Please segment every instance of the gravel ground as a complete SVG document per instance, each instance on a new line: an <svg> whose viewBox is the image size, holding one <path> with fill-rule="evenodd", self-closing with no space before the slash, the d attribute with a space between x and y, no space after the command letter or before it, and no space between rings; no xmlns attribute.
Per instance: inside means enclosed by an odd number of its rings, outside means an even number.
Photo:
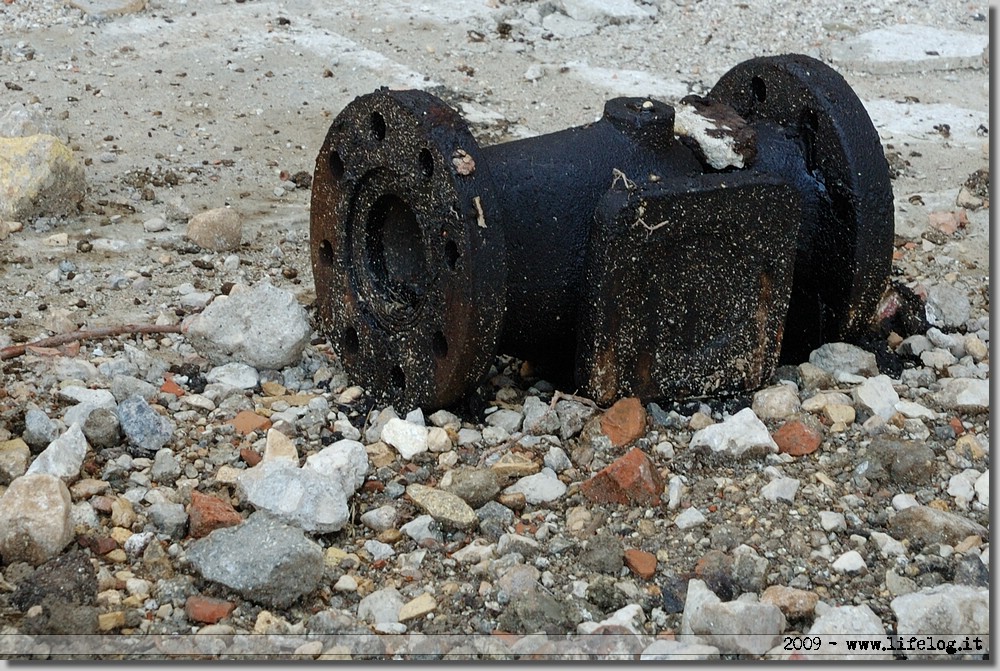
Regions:
<svg viewBox="0 0 1000 671"><path fill-rule="evenodd" d="M102 657L292 655L312 659L398 657L725 659L920 659L928 651L846 652L846 639L928 636L957 640L953 655L980 660L989 650L962 647L963 638L989 635L989 120L986 4L939 1L833 3L684 1L405 3L154 2L6 0L0 7L0 143L16 158L27 136L49 132L72 150L55 165L44 207L0 214L0 348L78 329L156 323L160 333L115 335L29 350L2 362L0 405L0 657L75 655ZM751 56L807 52L836 66L863 100L880 134L893 175L897 225L892 279L913 301L882 334L889 356L833 343L778 371L765 389L742 397L643 405L633 399L603 409L539 378L522 361L498 357L488 380L469 400L447 411L399 413L366 396L364 380L350 380L315 325L308 234L309 174L330 120L351 100L382 85L427 88L462 110L483 145L592 122L610 95L649 95L669 101L707 90L731 67ZM25 168L40 173L47 162L34 153Z"/></svg>

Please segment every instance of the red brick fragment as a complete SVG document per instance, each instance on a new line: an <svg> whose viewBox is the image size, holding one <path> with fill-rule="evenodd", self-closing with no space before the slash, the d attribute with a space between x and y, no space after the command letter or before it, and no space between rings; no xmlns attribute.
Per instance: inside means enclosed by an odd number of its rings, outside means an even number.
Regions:
<svg viewBox="0 0 1000 671"><path fill-rule="evenodd" d="M238 413L229 423L234 426L235 430L239 433L245 435L255 431L262 432L271 426L270 420L252 411L245 410Z"/></svg>
<svg viewBox="0 0 1000 671"><path fill-rule="evenodd" d="M214 496L204 494L193 490L191 497L191 502L188 508L190 535L196 539L207 535L216 529L233 526L240 524L243 520L239 513L232 507L230 503Z"/></svg>
<svg viewBox="0 0 1000 671"><path fill-rule="evenodd" d="M235 604L225 600L197 595L191 595L185 602L185 613L191 621L207 624L214 624L226 617L235 609Z"/></svg>
<svg viewBox="0 0 1000 671"><path fill-rule="evenodd" d="M620 400L613 405L600 419L601 430L611 441L614 446L619 447L626 445L646 434L647 413L639 399L634 397Z"/></svg>
<svg viewBox="0 0 1000 671"><path fill-rule="evenodd" d="M663 490L663 485L661 477L645 453L636 447L600 471L581 486L581 491L589 500L600 503L613 503L626 504L631 503L656 504Z"/></svg>
<svg viewBox="0 0 1000 671"><path fill-rule="evenodd" d="M248 447L244 447L240 449L240 457L250 467L256 466L262 459L262 455L253 449Z"/></svg>
<svg viewBox="0 0 1000 671"><path fill-rule="evenodd" d="M772 436L781 453L786 453L792 456L802 456L810 454L819 448L822 438L821 433L803 422L797 420L793 420L786 423L779 429Z"/></svg>
<svg viewBox="0 0 1000 671"><path fill-rule="evenodd" d="M652 578L655 573L657 565L657 559L653 554L637 549L630 549L625 551L624 556L625 563L636 575L645 580Z"/></svg>

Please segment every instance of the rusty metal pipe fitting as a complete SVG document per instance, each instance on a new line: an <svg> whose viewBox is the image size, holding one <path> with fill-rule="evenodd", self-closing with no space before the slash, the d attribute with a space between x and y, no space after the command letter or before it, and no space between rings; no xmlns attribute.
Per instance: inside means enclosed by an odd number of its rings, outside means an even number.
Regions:
<svg viewBox="0 0 1000 671"><path fill-rule="evenodd" d="M599 121L553 134L481 148L458 113L427 92L381 90L354 100L334 120L316 162L311 209L312 259L321 326L356 382L404 406L441 407L453 403L480 381L498 353L512 354L566 373L580 390L603 403L628 394L650 399L750 390L768 379L782 355L793 362L824 342L858 337L869 327L890 270L894 212L888 170L876 132L856 95L835 71L807 56L792 55L749 60L726 73L706 98L689 97L675 107L647 98L609 100Z"/></svg>

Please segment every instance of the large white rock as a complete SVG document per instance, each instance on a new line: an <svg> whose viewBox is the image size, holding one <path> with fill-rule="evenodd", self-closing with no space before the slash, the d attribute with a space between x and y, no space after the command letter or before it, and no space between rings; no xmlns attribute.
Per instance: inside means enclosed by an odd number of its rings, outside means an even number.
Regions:
<svg viewBox="0 0 1000 671"><path fill-rule="evenodd" d="M69 491L64 482L57 476L45 473L25 475L14 480L0 499L0 556L6 565L18 561L24 561L38 565L58 555L73 538L71 519L72 502Z"/></svg>
<svg viewBox="0 0 1000 671"><path fill-rule="evenodd" d="M745 408L722 422L711 425L696 432L691 439L690 448L694 451L721 458L741 458L777 452L778 448L767 428L750 408Z"/></svg>
<svg viewBox="0 0 1000 671"><path fill-rule="evenodd" d="M871 73L897 75L905 72L948 71L964 68L983 68L983 51L989 46L989 36L985 33L949 30L931 26L908 23L903 23L873 30L839 41L832 42L824 51L828 59L843 66Z"/></svg>
<svg viewBox="0 0 1000 671"><path fill-rule="evenodd" d="M297 362L312 333L306 312L292 293L274 286L265 280L249 288L234 289L228 297L218 297L204 311L185 320L181 326L192 345L201 353L217 364L239 361L258 369L281 369Z"/></svg>
<svg viewBox="0 0 1000 671"><path fill-rule="evenodd" d="M361 443L357 441L344 439L333 443L317 453L307 457L304 468L313 470L337 482L339 487L349 496L362 486L369 469L369 462L367 453Z"/></svg>
<svg viewBox="0 0 1000 671"><path fill-rule="evenodd" d="M989 381L969 378L945 378L940 380L941 390L934 394L934 400L946 410L984 411L988 410L990 397L989 388Z"/></svg>
<svg viewBox="0 0 1000 671"><path fill-rule="evenodd" d="M978 500L985 506L989 507L990 497L990 472L988 468L975 482L974 487Z"/></svg>
<svg viewBox="0 0 1000 671"><path fill-rule="evenodd" d="M342 489L342 483L311 468L300 468L296 463L282 459L264 461L240 474L237 480L238 489L242 498L259 510L265 510L284 522L310 532L326 533L340 530L347 523L349 516L347 501L349 494Z"/></svg>
<svg viewBox="0 0 1000 671"><path fill-rule="evenodd" d="M74 156L72 150L53 135L40 134L24 137L0 137L0 220L25 221L37 216L62 216L76 212L78 204L83 200L86 189L84 169Z"/></svg>
<svg viewBox="0 0 1000 671"><path fill-rule="evenodd" d="M778 607L772 604L747 601L735 601L723 602L701 580L693 579L689 581L680 631L682 635L696 635L706 644L717 647L721 654L739 654L762 655L777 644L786 626L786 620Z"/></svg>
<svg viewBox="0 0 1000 671"><path fill-rule="evenodd" d="M792 383L784 383L762 389L754 394L751 408L759 419L783 419L791 416L798 412L801 406L798 391L796 385Z"/></svg>
<svg viewBox="0 0 1000 671"><path fill-rule="evenodd" d="M890 604L897 620L896 632L900 637L925 636L931 633L941 638L963 640L967 636L988 637L990 630L990 616L989 589L985 587L976 587L946 583L894 598ZM912 658L946 658L948 654L946 650L915 653Z"/></svg>
<svg viewBox="0 0 1000 671"><path fill-rule="evenodd" d="M879 660L892 659L893 655L892 651L850 651L846 641L876 638L883 641L886 634L884 626L878 616L866 605L861 606L842 606L828 609L815 620L807 635L820 637L822 645L820 649L798 653L802 658L822 660ZM779 650L774 656L782 656Z"/></svg>

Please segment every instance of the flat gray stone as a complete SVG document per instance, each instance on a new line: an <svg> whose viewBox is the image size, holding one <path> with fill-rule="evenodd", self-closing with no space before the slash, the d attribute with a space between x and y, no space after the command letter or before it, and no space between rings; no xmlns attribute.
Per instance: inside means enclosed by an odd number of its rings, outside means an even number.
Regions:
<svg viewBox="0 0 1000 671"><path fill-rule="evenodd" d="M265 513L255 512L243 524L214 531L206 537L193 542L187 551L187 558L198 573L208 580L220 583L258 604L279 608L287 607L319 585L324 570L323 551L318 544L306 538L301 529L289 526Z"/></svg>
<svg viewBox="0 0 1000 671"><path fill-rule="evenodd" d="M359 620L366 621L372 624L393 623L399 622L399 613L405 601L399 591L391 587L376 591L363 598L358 605L357 616Z"/></svg>
<svg viewBox="0 0 1000 671"><path fill-rule="evenodd" d="M459 467L445 473L438 485L439 488L458 496L473 508L480 508L495 497L500 491L500 485L496 473L490 469L483 469L464 467Z"/></svg>
<svg viewBox="0 0 1000 671"><path fill-rule="evenodd" d="M416 506L445 526L461 529L468 529L477 526L479 521L473 509L459 497L448 492L418 484L411 484L406 489L406 493L413 501Z"/></svg>
<svg viewBox="0 0 1000 671"><path fill-rule="evenodd" d="M774 604L756 602L731 601L704 603L689 621L692 632L703 639L707 644L717 647L722 654L735 654L762 655L778 643L786 626L786 620L780 609Z"/></svg>
<svg viewBox="0 0 1000 671"><path fill-rule="evenodd" d="M512 434L520 430L523 418L522 413L507 409L500 409L487 416L485 422L487 425L504 429L508 434Z"/></svg>
<svg viewBox="0 0 1000 671"><path fill-rule="evenodd" d="M846 343L826 343L810 353L808 362L834 375L844 373L852 375L873 376L879 374L875 355L856 346Z"/></svg>
<svg viewBox="0 0 1000 671"><path fill-rule="evenodd" d="M399 530L418 543L425 539L431 539L441 542L443 539L439 523L430 515L424 514L401 526Z"/></svg>
<svg viewBox="0 0 1000 671"><path fill-rule="evenodd" d="M158 532L175 539L180 539L184 537L188 520L188 516L183 505L178 503L163 502L150 505L147 510L147 516L152 527Z"/></svg>
<svg viewBox="0 0 1000 671"><path fill-rule="evenodd" d="M799 487L800 483L799 479L784 477L780 477L773 480L761 488L761 495L766 499L773 502L780 500L784 500L790 503L794 501L796 493Z"/></svg>
<svg viewBox="0 0 1000 671"><path fill-rule="evenodd" d="M206 380L211 383L218 383L241 389L254 389L259 382L259 374L255 368L246 364L238 362L231 362L226 364L212 368L205 376Z"/></svg>
<svg viewBox="0 0 1000 671"><path fill-rule="evenodd" d="M955 545L970 535L977 535L987 541L989 537L989 529L960 515L922 505L916 505L898 511L889 524L889 533L895 538L901 540L908 539L918 541L925 545L940 543Z"/></svg>
<svg viewBox="0 0 1000 671"><path fill-rule="evenodd" d="M863 408L887 421L895 414L897 405L900 399L893 387L891 379L885 375L879 375L867 379L855 388L853 392L856 407Z"/></svg>
<svg viewBox="0 0 1000 671"><path fill-rule="evenodd" d="M855 640L859 637L882 637L886 635L884 625L875 613L866 605L860 606L843 606L831 608L816 619L807 633L811 636L820 636L824 646L813 658L819 660L877 660L892 659L893 653L889 651L848 652L847 640ZM829 655L829 650L837 650L833 657ZM803 657L809 658L811 653L804 651Z"/></svg>
<svg viewBox="0 0 1000 671"><path fill-rule="evenodd" d="M693 506L686 509L675 517L675 524L679 529L684 530L703 524L706 520L706 516Z"/></svg>
<svg viewBox="0 0 1000 671"><path fill-rule="evenodd" d="M912 636L925 636L932 633L944 638L964 639L967 635L988 638L990 630L989 588L950 584L942 584L895 598L890 605L897 619L896 634L905 638ZM945 650L907 653L908 659L946 659L950 654Z"/></svg>
<svg viewBox="0 0 1000 671"><path fill-rule="evenodd" d="M971 312L971 307L967 292L963 289L947 283L940 283L929 287L925 310L928 322L935 326L946 328L957 328L963 326L969 319Z"/></svg>
<svg viewBox="0 0 1000 671"><path fill-rule="evenodd" d="M528 434L537 435L558 434L561 425L557 411L537 397L529 396L524 399L523 410L524 415L523 422L523 431Z"/></svg>
<svg viewBox="0 0 1000 671"><path fill-rule="evenodd" d="M60 435L59 425L37 406L29 407L24 418L25 428L22 438L29 446L38 449L45 447Z"/></svg>
<svg viewBox="0 0 1000 671"><path fill-rule="evenodd" d="M135 455L152 457L161 448L172 439L175 426L172 421L156 412L141 396L131 396L118 403L117 412L120 425Z"/></svg>

